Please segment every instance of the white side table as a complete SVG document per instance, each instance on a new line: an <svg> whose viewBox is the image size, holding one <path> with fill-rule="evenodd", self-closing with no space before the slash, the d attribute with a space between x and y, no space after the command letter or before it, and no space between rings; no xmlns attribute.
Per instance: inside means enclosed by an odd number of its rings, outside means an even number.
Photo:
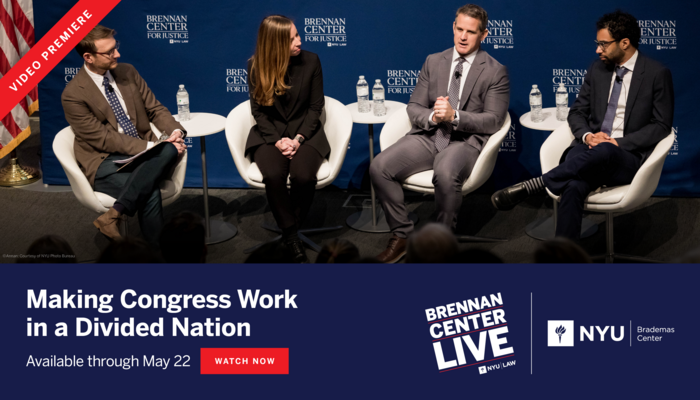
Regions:
<svg viewBox="0 0 700 400"><path fill-rule="evenodd" d="M209 113L191 113L189 121L180 122L187 132L187 137L199 137L201 150L204 203L206 236L205 240L206 244L213 244L222 242L232 238L237 234L237 228L232 224L222 220L210 220L209 212L208 193L208 183L206 163L206 155L205 136L211 135L225 130L226 117L220 115ZM173 115L176 119L178 115Z"/></svg>
<svg viewBox="0 0 700 400"><path fill-rule="evenodd" d="M376 195L373 187L371 183L371 212L367 212L364 208L359 212L353 214L347 218L346 223L353 229L364 232L377 233L385 233L391 231L384 217L381 209L377 213L376 206ZM370 166L374 157L373 145L374 141L373 124L384 124L393 112L406 107L406 104L394 101L385 100L386 114L383 116L375 116L372 110L367 113L360 113L358 110L358 103L353 103L346 105L347 109L351 112L352 118L354 123L368 125L369 139L369 154ZM418 221L415 213L409 213L409 217L414 223Z"/></svg>
<svg viewBox="0 0 700 400"><path fill-rule="evenodd" d="M555 237L557 218L557 201L553 201L553 217L539 218L526 226L526 233L531 237L540 240L547 240ZM556 119L556 107L549 108L543 108L542 112L545 116L544 121L537 123L532 121L530 112L523 114L520 118L520 124L529 129L552 132L567 121L560 121ZM585 238L590 236L596 233L598 229L597 225L587 218L583 218L580 237Z"/></svg>

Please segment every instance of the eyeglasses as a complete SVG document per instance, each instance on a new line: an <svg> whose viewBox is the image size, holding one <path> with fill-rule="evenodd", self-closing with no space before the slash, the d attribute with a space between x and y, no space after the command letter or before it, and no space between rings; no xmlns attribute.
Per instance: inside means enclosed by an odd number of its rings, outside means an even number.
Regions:
<svg viewBox="0 0 700 400"><path fill-rule="evenodd" d="M120 42L117 40L114 49L113 47L110 51L102 53L96 52L93 54L99 54L110 58L114 56L115 51L119 51L118 50L120 46Z"/></svg>
<svg viewBox="0 0 700 400"><path fill-rule="evenodd" d="M617 42L620 40L606 41L602 41L594 40L595 44L596 42L597 47L599 47L604 51L606 50L609 45L615 42Z"/></svg>

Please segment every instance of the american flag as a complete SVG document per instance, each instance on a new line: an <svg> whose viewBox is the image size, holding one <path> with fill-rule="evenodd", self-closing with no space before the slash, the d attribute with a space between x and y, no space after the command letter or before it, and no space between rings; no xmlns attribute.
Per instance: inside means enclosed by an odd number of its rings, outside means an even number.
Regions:
<svg viewBox="0 0 700 400"><path fill-rule="evenodd" d="M33 0L0 0L0 78L6 74L29 50L35 43L34 31ZM0 159L8 154L22 141L30 135L29 116L38 109L37 89L35 87L29 94L16 105L10 113L0 119Z"/></svg>

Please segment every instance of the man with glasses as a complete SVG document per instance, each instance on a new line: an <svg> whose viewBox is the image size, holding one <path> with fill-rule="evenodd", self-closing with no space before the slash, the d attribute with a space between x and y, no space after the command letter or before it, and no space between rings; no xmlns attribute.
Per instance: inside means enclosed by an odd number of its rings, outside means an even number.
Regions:
<svg viewBox="0 0 700 400"><path fill-rule="evenodd" d="M121 238L118 227L122 213L131 216L138 212L141 230L144 236L152 245L157 246L159 233L163 223L160 189L160 182L185 150L184 138L186 131L172 116L168 109L159 102L134 67L128 64L118 64L119 44L114 38L115 30L98 25L76 46L76 50L84 60L84 65L65 88L61 99L66 119L75 133L74 151L77 162L95 190L110 195L116 199L115 205L93 223L102 233L111 239ZM167 137L162 144L144 154L122 169L115 161L124 160L153 147L159 141L150 128L151 121Z"/></svg>
<svg viewBox="0 0 700 400"><path fill-rule="evenodd" d="M632 15L618 10L603 16L597 23L596 53L600 56L589 68L578 96L569 113L568 122L575 139L564 153L559 166L544 175L498 191L492 197L493 206L501 210L509 210L530 195L548 189L554 194L562 196L555 235L578 240L580 235L584 202L590 192L602 186L615 186L629 184L642 164L652 152L656 144L670 134L673 121L674 95L671 73L666 67L642 54L637 50L641 33L637 21Z"/></svg>

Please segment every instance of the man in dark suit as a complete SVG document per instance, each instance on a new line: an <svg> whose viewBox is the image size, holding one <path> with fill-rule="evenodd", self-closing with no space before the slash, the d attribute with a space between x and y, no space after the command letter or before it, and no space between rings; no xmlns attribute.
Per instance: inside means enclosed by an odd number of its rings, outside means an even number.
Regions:
<svg viewBox="0 0 700 400"><path fill-rule="evenodd" d="M406 238L413 230L413 223L408 217L400 181L416 173L432 169L438 221L454 230L462 200L461 187L469 176L481 150L491 135L501 128L507 114L509 99L509 81L507 69L480 48L480 43L487 35L487 12L477 5L468 4L457 10L453 28L455 47L427 57L407 109L413 127L406 135L375 158L370 169L372 182L377 192L393 235L384 251L377 257L379 261L389 263L397 262L406 252Z"/></svg>
<svg viewBox="0 0 700 400"><path fill-rule="evenodd" d="M636 19L632 15L619 11L604 15L597 23L597 52L600 58L590 66L579 94L569 113L568 122L575 139L564 153L560 165L542 176L515 185L496 192L492 197L493 206L501 210L511 209L529 195L548 189L555 195L561 195L556 235L574 239L579 239L584 202L590 192L604 185L613 186L629 184L637 171L659 141L670 134L673 120L674 100L673 85L670 71L661 64L646 57L637 50L641 32Z"/></svg>
<svg viewBox="0 0 700 400"><path fill-rule="evenodd" d="M86 63L63 91L62 100L65 116L75 134L74 151L78 164L96 191L108 194L117 199L112 208L94 221L94 225L112 240L120 237L118 226L122 214L132 216L138 211L141 230L148 241L156 247L163 220L159 183L186 148L183 139L186 132L170 113L155 97L134 67L128 64L118 64L119 44L114 38L115 30L98 25L75 47ZM150 128L151 121L165 135L169 135L166 141L122 169L114 161L126 159L153 147L158 140Z"/></svg>

